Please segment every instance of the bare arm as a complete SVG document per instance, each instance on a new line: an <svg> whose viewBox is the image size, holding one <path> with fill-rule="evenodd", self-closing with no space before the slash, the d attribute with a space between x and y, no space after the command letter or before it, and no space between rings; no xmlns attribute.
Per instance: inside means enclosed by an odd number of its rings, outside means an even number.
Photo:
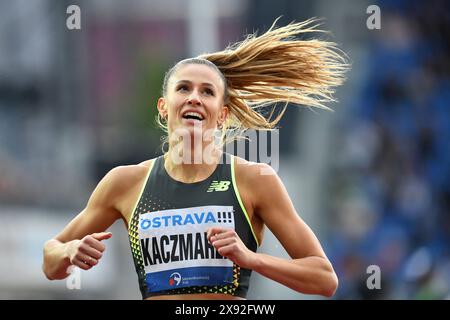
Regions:
<svg viewBox="0 0 450 320"><path fill-rule="evenodd" d="M118 182L123 174L121 167L117 167L106 174L105 176L99 183L90 197L86 207L54 238L47 241L44 246L44 256L42 269L47 278L51 280L59 279L63 279L67 277L67 268L71 265L75 265L85 270L89 269L96 265L102 256L105 246L101 241L111 237L111 233L107 233L103 232L113 224L117 219L121 218L121 213L117 210L115 205L120 195L120 188L117 187Z"/></svg>
<svg viewBox="0 0 450 320"><path fill-rule="evenodd" d="M298 292L309 294L317 294L329 297L335 293L338 285L338 279L318 240L312 231L298 215L281 180L271 167L265 164L259 164L246 167L247 171L242 170L246 176L242 183L242 188L251 187L252 195L251 201L255 212L264 222L277 238L286 250L292 259L284 259L250 251L233 231L229 231L214 228L209 232L210 239L221 255L226 256L242 267L251 269ZM260 175L260 169L273 172L271 175Z"/></svg>

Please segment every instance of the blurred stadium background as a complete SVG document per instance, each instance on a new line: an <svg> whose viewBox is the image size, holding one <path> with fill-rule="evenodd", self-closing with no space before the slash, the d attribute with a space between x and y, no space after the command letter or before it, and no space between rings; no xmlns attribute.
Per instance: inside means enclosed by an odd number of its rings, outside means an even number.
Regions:
<svg viewBox="0 0 450 320"><path fill-rule="evenodd" d="M333 113L291 107L281 124L279 172L299 213L317 234L340 279L340 286L333 299L450 299L450 115L449 2L444 0L337 1L313 0L128 0L59 1L45 0L0 0L0 299L141 299L125 229L121 221L112 226L113 238L109 240L102 264L90 271L81 273L81 290L68 290L65 281L49 282L41 271L43 243L54 235L82 209L98 181L114 166L137 163L160 154L160 133L155 126L156 104L165 70L177 60L203 52L221 49L252 31L266 31L275 18L282 15L279 25L315 16L326 18L324 28L332 31L334 41L349 55L353 66L345 86L338 89ZM301 295L254 272L248 299L317 299L321 297ZM81 7L81 30L66 29L67 7L75 3ZM374 3L381 8L381 30L368 30L366 8ZM282 257L288 256L267 229L261 251ZM381 290L369 290L366 285L368 265L378 265L381 270Z"/></svg>

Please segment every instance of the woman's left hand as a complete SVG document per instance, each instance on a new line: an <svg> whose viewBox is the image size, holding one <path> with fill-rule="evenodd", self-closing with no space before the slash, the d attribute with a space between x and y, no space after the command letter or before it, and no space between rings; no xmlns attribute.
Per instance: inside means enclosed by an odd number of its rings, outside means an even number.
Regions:
<svg viewBox="0 0 450 320"><path fill-rule="evenodd" d="M219 254L231 260L236 264L243 268L252 269L252 267L256 257L256 253L248 249L237 234L234 229L215 227L211 227L207 232L207 237L210 243L218 250Z"/></svg>

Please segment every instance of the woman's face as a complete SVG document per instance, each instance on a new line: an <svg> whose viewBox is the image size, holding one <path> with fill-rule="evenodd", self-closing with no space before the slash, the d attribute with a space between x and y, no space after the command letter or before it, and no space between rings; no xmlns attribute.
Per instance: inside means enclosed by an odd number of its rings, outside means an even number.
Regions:
<svg viewBox="0 0 450 320"><path fill-rule="evenodd" d="M220 77L214 69L206 65L196 64L181 65L176 72L171 76L168 82L166 96L158 99L158 110L162 117L167 118L167 123L169 135L179 128L193 132L194 128L197 130L201 128L202 132L209 130L215 130L219 124L224 122L228 114L228 109L224 104L224 85Z"/></svg>

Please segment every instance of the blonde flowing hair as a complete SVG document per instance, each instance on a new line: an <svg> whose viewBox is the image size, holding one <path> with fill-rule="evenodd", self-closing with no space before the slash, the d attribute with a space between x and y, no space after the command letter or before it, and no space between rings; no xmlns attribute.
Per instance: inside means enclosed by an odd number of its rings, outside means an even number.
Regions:
<svg viewBox="0 0 450 320"><path fill-rule="evenodd" d="M228 143L239 137L246 129L267 130L273 130L282 117L289 103L328 110L332 110L324 104L334 101L334 87L341 85L345 79L344 74L349 68L345 53L338 49L335 43L317 39L302 40L296 37L308 33L328 33L319 29L320 24L318 19L313 18L303 22L291 23L283 27L276 28L277 18L268 31L258 37L256 33L248 35L245 40L231 45L222 51L203 54L197 57L180 61L166 73L163 86L163 94L166 94L168 79L182 65L193 63L209 65L218 71L225 85L224 102L230 110L229 116L223 126L221 137L222 143ZM278 102L285 102L284 107L274 119L272 119ZM266 118L261 111L272 104L270 115ZM158 123L167 133L167 126L163 119L157 118Z"/></svg>

